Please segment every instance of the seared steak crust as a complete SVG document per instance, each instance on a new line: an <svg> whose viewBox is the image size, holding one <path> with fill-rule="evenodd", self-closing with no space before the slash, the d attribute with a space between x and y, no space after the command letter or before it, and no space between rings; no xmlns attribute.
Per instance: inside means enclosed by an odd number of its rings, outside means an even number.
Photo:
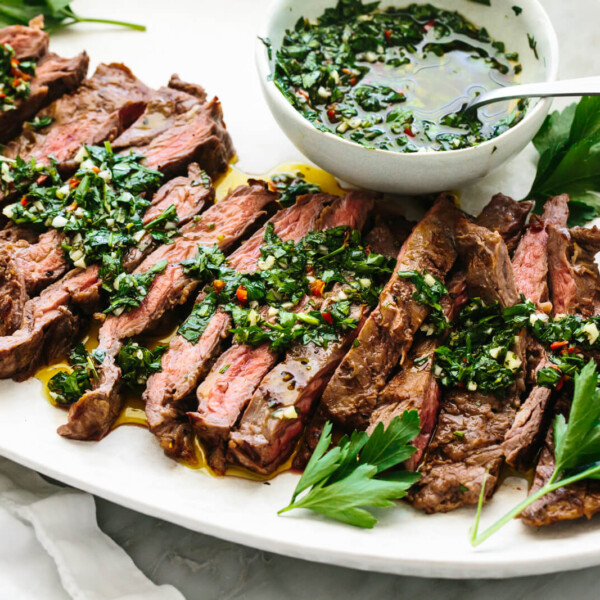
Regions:
<svg viewBox="0 0 600 600"><path fill-rule="evenodd" d="M429 512L445 512L466 504L475 504L478 500L485 471L489 471L485 494L488 499L495 489L503 456L501 444L513 420L523 384L519 378L505 398L457 389L452 390L443 395L437 427L429 445L427 456L421 468L424 477L413 487L411 498L414 505ZM503 306L511 306L519 300L507 248L499 234L464 220L460 224L457 231L456 240L460 255L467 265L467 288L471 297L479 296L487 303L498 301ZM524 345L521 339L514 351L524 359Z"/></svg>
<svg viewBox="0 0 600 600"><path fill-rule="evenodd" d="M38 62L35 76L31 82L31 91L27 98L18 102L14 110L0 113L0 143L5 143L19 133L24 122L29 120L40 110L64 94L74 91L86 76L89 60L88 55L84 52L73 58L69 59L60 57L54 54L47 54Z"/></svg>
<svg viewBox="0 0 600 600"><path fill-rule="evenodd" d="M206 103L204 91L197 86L183 82L177 78L171 78L170 87L162 88L156 92L137 121L114 141L113 148L135 152L144 156L146 166L160 170L169 176L179 174L189 162L195 161L212 176L218 175L226 169L229 161L234 155L233 144L224 124L221 106L217 97Z"/></svg>
<svg viewBox="0 0 600 600"><path fill-rule="evenodd" d="M359 345L351 348L338 367L324 392L322 402L325 410L332 419L344 427L362 428L366 427L380 391L384 386L390 373L398 363L402 364L412 343L413 337L427 315L427 309L412 298L415 288L412 282L397 275L399 271L415 270L426 271L443 280L456 258L453 235L453 229L460 213L448 196L441 196L421 221L415 227L400 251L394 273L381 294L379 304L370 315L358 336Z"/></svg>
<svg viewBox="0 0 600 600"><path fill-rule="evenodd" d="M151 90L136 78L127 67L121 64L100 64L91 78L84 81L75 92L61 97L38 114L53 118L53 122L41 131L26 130L6 146L5 155L12 159L19 155L26 159L33 158L42 163L48 163L50 156L54 156L62 169L71 170L76 166L73 159L83 143L92 145L114 139L136 119L144 109L152 94Z"/></svg>

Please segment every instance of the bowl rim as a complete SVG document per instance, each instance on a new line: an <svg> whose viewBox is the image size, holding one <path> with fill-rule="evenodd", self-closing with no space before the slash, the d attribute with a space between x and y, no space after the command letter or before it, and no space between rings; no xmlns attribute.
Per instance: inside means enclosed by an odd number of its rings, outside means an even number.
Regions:
<svg viewBox="0 0 600 600"><path fill-rule="evenodd" d="M543 98L530 110L526 111L525 116L519 123L498 136L476 145L465 148L442 151L420 152L400 152L366 147L330 132L321 131L315 127L294 108L277 87L271 77L272 73L267 47L263 41L269 37L269 31L276 16L292 2L302 3L302 0L272 0L268 7L262 20L256 40L255 53L256 66L264 92L270 96L296 125L308 132L318 134L347 147L349 151L367 151L386 157L401 157L405 160L416 160L428 155L435 155L440 160L451 161L454 157L463 156L467 153L481 152L493 146L520 131L525 124L541 112L548 112L553 98ZM543 82L555 81L558 73L559 57L559 46L556 32L548 14L540 0L528 0L535 5L541 16L540 30L544 31L549 44L549 52L546 57L547 75ZM402 0L397 0L400 5Z"/></svg>

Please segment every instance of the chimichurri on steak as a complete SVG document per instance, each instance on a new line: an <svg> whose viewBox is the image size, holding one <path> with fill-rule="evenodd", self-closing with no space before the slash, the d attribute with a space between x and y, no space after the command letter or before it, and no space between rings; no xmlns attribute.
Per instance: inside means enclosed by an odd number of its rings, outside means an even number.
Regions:
<svg viewBox="0 0 600 600"><path fill-rule="evenodd" d="M275 56L274 82L294 107L320 130L334 133L369 148L408 152L424 150L450 150L473 146L497 136L521 120L525 109L524 103L519 103L509 111L496 105L472 116L463 115L459 109L476 94L510 84L521 70L518 54L506 50L504 43L492 39L485 28L478 27L459 14L427 5L412 4L408 7L379 9L378 2L364 4L359 0L339 0L337 6L328 9L316 20L300 19L292 30L288 30Z"/></svg>

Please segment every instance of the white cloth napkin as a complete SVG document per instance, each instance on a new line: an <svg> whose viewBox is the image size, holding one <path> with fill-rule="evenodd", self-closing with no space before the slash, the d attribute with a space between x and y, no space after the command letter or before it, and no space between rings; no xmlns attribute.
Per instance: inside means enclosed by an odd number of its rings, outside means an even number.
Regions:
<svg viewBox="0 0 600 600"><path fill-rule="evenodd" d="M98 528L93 497L83 492L50 484L34 472L0 457L0 600L186 600L177 590L169 585L157 586L143 575L124 551Z"/></svg>

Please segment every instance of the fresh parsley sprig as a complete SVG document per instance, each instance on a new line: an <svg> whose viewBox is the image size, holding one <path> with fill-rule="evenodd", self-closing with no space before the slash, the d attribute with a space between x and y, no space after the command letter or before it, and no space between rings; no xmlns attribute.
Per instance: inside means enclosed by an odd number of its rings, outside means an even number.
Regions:
<svg viewBox="0 0 600 600"><path fill-rule="evenodd" d="M600 98L591 96L582 98L579 103L570 105L561 112L555 111L548 116L541 128L534 138L533 143L540 155L535 179L528 196L537 200L537 208L540 212L546 197L566 193L570 195L570 225L581 225L600 215Z"/></svg>
<svg viewBox="0 0 600 600"><path fill-rule="evenodd" d="M332 437L332 425L328 422L325 426L316 448L292 496L291 503L277 514L300 508L308 509L332 519L358 527L371 528L377 523L377 519L366 507L392 507L395 500L404 497L409 489L420 477L419 473L393 469L413 455L415 449L410 443L420 432L420 424L417 411L404 411L402 417L395 417L386 429L380 422L370 436L365 432L354 431L350 437L344 436L336 446L329 450Z"/></svg>
<svg viewBox="0 0 600 600"><path fill-rule="evenodd" d="M591 360L575 377L574 394L568 420L561 414L556 416L553 424L555 465L553 473L547 483L520 503L494 524L478 535L479 523L482 509L485 486L485 478L482 484L481 494L476 519L470 534L470 540L473 546L479 545L536 501L551 492L584 479L600 479L600 399L599 378L595 363Z"/></svg>
<svg viewBox="0 0 600 600"><path fill-rule="evenodd" d="M10 2L4 2L0 4L0 27L18 24L26 25L33 19L39 15L43 16L46 29L51 32L81 22L90 22L121 26L140 31L145 31L146 27L142 25L107 19L86 18L76 14L70 6L73 0L10 0Z"/></svg>

